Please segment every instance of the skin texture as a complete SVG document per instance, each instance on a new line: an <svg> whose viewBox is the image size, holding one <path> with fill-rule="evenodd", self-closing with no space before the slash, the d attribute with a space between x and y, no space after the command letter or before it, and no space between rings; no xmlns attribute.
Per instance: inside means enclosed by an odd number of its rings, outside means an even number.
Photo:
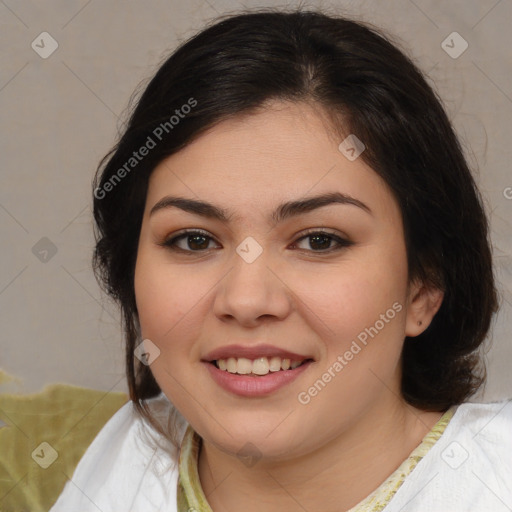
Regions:
<svg viewBox="0 0 512 512"><path fill-rule="evenodd" d="M339 139L318 106L274 102L261 112L224 121L157 166L151 177L141 231L135 274L135 292L143 338L149 338L161 351L150 367L162 390L204 440L198 465L202 486L214 511L349 510L379 485L402 463L442 415L419 410L407 405L400 396L400 356L405 336L416 336L426 329L442 302L442 292L408 282L406 252L400 208L386 184L360 157L350 162L338 149ZM293 382L265 397L242 398L225 391L214 382L201 359L211 350L234 343L252 345L266 343L313 357L316 361ZM298 402L297 395L311 387L351 345L360 333L374 324L397 302L402 308L306 406ZM273 225L267 217L279 204L335 190L364 202L372 213L353 205L332 204ZM166 194L207 201L234 213L228 224L170 207L148 215L152 207ZM176 242L182 252L158 245L183 229L202 229L212 237L187 244L187 236ZM352 242L350 246L328 252L337 242L303 238L305 229L327 230ZM236 247L249 235L264 249L261 255L250 265L237 254ZM250 468L235 454L247 443L253 443L261 459Z"/></svg>

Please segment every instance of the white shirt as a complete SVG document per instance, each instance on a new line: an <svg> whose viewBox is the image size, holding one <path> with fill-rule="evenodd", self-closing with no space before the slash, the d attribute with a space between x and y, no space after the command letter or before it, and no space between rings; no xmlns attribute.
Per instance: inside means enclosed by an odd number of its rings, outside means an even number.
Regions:
<svg viewBox="0 0 512 512"><path fill-rule="evenodd" d="M383 512L512 512L512 399L491 403L465 403L460 405L440 438L406 478ZM78 463L71 480L67 482L60 496L49 512L177 512L176 493L178 474L177 450L137 415L132 402L127 402L103 427ZM147 402L159 417L166 418L173 407L163 393ZM179 424L179 440L183 437L187 424L182 419Z"/></svg>

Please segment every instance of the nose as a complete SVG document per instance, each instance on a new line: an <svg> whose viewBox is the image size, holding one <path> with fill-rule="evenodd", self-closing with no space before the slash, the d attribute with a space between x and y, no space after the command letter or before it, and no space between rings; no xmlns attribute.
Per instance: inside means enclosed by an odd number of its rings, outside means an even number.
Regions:
<svg viewBox="0 0 512 512"><path fill-rule="evenodd" d="M223 321L229 321L236 322L246 327L255 327L270 320L282 320L288 316L292 308L292 295L283 276L271 267L264 251L256 260L249 263L236 253L232 256L233 265L221 281L217 290L213 306L215 315Z"/></svg>

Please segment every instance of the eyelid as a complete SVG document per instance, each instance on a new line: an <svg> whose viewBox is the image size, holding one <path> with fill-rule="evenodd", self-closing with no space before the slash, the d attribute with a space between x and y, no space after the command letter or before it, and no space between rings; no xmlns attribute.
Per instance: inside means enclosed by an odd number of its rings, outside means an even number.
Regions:
<svg viewBox="0 0 512 512"><path fill-rule="evenodd" d="M167 238L167 240L171 240L180 236L182 236L188 234L200 234L206 236L207 236L213 239L215 238L212 234L207 231L200 228L185 228L174 233Z"/></svg>
<svg viewBox="0 0 512 512"><path fill-rule="evenodd" d="M323 233L340 237L347 238L349 237L338 231L332 229L330 228L318 227L316 228L309 228L298 233L297 235L298 237L302 237L306 235L319 233Z"/></svg>

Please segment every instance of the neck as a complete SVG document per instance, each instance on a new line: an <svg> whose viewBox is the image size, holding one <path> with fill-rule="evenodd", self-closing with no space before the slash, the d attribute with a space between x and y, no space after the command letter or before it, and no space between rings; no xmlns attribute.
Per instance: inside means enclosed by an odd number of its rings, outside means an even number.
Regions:
<svg viewBox="0 0 512 512"><path fill-rule="evenodd" d="M285 510L322 510L326 512L347 511L365 498L390 476L420 443L441 417L443 413L420 411L400 400L371 408L347 430L342 432L316 450L299 458L269 463L262 459L253 467L243 467L237 458L223 453L210 443L203 441L198 464L199 475L205 496L214 512L231 512L239 509L248 512L275 512Z"/></svg>

